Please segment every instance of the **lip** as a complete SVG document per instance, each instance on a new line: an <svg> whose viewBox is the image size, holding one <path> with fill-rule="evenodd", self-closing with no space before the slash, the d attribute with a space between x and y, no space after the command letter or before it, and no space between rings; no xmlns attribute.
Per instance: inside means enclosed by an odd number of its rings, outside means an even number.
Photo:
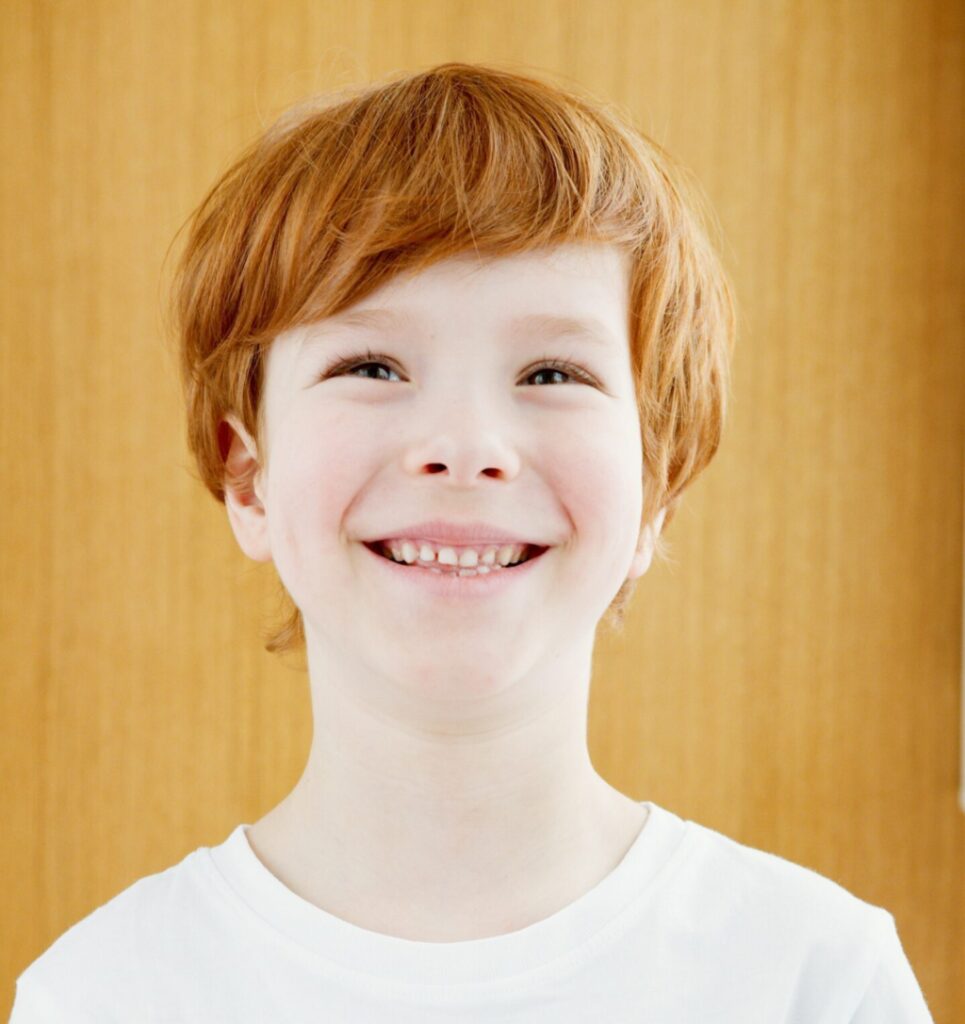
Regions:
<svg viewBox="0 0 965 1024"><path fill-rule="evenodd" d="M479 546L490 544L528 544L540 547L551 547L543 541L520 536L481 521L461 523L439 520L432 520L413 524L387 535L369 538L365 543L409 538L423 540L440 544Z"/></svg>
<svg viewBox="0 0 965 1024"><path fill-rule="evenodd" d="M497 593L528 577L551 549L547 546L541 553L516 566L493 571L483 575L467 576L434 572L428 569L400 564L375 552L367 542L360 544L371 558L384 567L386 572L404 584L420 587L424 592L451 600L472 597L483 597Z"/></svg>

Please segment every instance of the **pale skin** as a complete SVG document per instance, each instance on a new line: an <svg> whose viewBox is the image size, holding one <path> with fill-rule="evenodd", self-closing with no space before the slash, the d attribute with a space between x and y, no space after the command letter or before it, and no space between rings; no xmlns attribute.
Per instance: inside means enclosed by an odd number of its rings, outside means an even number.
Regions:
<svg viewBox="0 0 965 1024"><path fill-rule="evenodd" d="M405 308L420 317L420 327L349 329L337 317L279 335L268 352L264 377L265 459L235 415L229 460L233 470L250 470L252 486L229 490L225 500L231 528L247 557L272 562L303 615L315 734L304 772L290 794L246 831L254 853L290 890L329 913L370 931L422 942L455 942L507 934L549 917L587 893L615 868L646 824L646 809L604 781L591 764L586 735L593 648L598 622L623 582L647 572L664 513L640 530L643 495L642 456L629 353L627 257L614 247L581 244L485 262L470 254L391 281L358 303L357 308ZM450 602L386 571L360 543L430 518L481 520L554 546L524 578L489 597ZM533 312L597 319L604 340L507 333L507 321ZM573 362L595 378L591 384L543 367L547 358ZM356 369L325 377L336 356L361 352ZM367 360L366 348L389 359Z"/></svg>

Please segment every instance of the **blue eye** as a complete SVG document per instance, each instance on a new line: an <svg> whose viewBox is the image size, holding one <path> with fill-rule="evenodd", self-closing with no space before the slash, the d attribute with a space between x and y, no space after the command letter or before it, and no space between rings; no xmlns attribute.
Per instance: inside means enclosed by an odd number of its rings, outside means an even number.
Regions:
<svg viewBox="0 0 965 1024"><path fill-rule="evenodd" d="M558 373L573 377L580 382L593 385L594 381L586 371L572 363L559 360L550 360L529 373L527 379L546 372Z"/></svg>
<svg viewBox="0 0 965 1024"><path fill-rule="evenodd" d="M382 367L391 370L391 359L387 355L367 351L339 357L333 366L321 375L321 379L343 374L352 374L363 367ZM578 382L595 385L595 381L582 367L566 361L551 359L540 363L537 367L529 371L524 379L528 379L547 372L559 373L573 378Z"/></svg>
<svg viewBox="0 0 965 1024"><path fill-rule="evenodd" d="M333 365L319 376L319 380L353 371L363 366L377 365L386 366L390 362L389 357L379 353L374 353L370 350L338 357Z"/></svg>

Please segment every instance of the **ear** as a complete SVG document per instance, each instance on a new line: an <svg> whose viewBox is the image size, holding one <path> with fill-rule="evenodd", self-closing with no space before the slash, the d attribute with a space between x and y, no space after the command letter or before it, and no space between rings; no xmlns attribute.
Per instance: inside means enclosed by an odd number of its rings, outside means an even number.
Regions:
<svg viewBox="0 0 965 1024"><path fill-rule="evenodd" d="M225 455L225 502L228 518L239 545L247 556L262 563L271 560L267 518L262 481L262 469L259 463L256 444L236 416L228 413L219 426L219 442ZM229 475L240 479L234 483L230 482Z"/></svg>
<svg viewBox="0 0 965 1024"><path fill-rule="evenodd" d="M638 544L627 578L629 580L636 579L646 573L651 563L656 540L660 533L666 512L665 508L659 510L652 522L643 526Z"/></svg>

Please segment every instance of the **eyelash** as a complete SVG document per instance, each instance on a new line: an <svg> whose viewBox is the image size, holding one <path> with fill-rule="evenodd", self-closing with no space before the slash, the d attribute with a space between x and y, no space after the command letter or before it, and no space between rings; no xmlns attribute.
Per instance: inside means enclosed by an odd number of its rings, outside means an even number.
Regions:
<svg viewBox="0 0 965 1024"><path fill-rule="evenodd" d="M366 351L338 357L333 365L320 376L319 380L349 371L371 363L383 364L391 368L391 360L387 355ZM582 367L564 360L548 359L542 362L527 374L527 378L543 370L554 370L565 373L581 382L596 386L596 381Z"/></svg>

